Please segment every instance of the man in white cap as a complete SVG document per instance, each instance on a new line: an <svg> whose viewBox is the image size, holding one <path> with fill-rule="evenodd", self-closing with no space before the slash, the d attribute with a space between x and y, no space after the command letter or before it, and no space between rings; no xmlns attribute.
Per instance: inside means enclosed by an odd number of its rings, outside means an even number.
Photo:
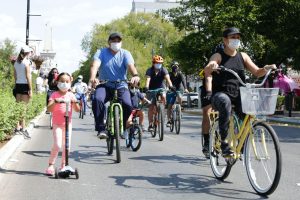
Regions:
<svg viewBox="0 0 300 200"><path fill-rule="evenodd" d="M85 95L88 90L87 84L86 83L81 80L83 80L83 76L81 75L79 75L77 79L77 81L74 85L73 90L73 92L77 93L75 95L78 100L81 100L82 98L84 105L83 104L84 108L83 114L85 115L86 111L87 100L86 99L86 95Z"/></svg>

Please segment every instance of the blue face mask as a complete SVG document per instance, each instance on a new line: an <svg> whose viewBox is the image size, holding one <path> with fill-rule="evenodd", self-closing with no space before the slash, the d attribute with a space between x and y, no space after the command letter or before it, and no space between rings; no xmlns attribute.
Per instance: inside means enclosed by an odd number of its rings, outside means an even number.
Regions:
<svg viewBox="0 0 300 200"><path fill-rule="evenodd" d="M162 65L163 64L157 63L155 65L154 63L154 68L157 69L161 69Z"/></svg>

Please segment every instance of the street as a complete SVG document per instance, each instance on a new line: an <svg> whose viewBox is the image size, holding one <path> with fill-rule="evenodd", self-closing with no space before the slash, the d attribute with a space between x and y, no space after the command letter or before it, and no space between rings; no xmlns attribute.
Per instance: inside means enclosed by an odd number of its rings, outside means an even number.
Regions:
<svg viewBox="0 0 300 200"><path fill-rule="evenodd" d="M88 115L82 121L76 112L73 119L73 129L70 165L79 169L79 179L56 179L43 175L48 163L49 153L52 143L52 132L49 128L49 115L44 115L39 122L37 127L32 130L32 139L24 142L17 150L0 172L0 182L1 200L70 199L119 199L123 200L142 199L164 199L168 200L199 199L258 199L262 198L255 193L249 182L242 161L237 162L224 183L215 179L211 170L209 160L205 159L201 151L201 145L200 128L201 116L184 113L180 135L172 134L167 128L164 141L159 142L157 138L152 138L148 132L144 133L142 146L138 152L134 152L130 149L125 148L125 141L121 139L121 154L122 160L119 165L114 162L115 156L107 156L106 141L97 139L93 126L93 118ZM300 161L299 157L300 141L300 129L296 127L280 126L273 126L280 138L283 163L282 176L278 187L269 199L300 199ZM55 165L60 165L60 156Z"/></svg>

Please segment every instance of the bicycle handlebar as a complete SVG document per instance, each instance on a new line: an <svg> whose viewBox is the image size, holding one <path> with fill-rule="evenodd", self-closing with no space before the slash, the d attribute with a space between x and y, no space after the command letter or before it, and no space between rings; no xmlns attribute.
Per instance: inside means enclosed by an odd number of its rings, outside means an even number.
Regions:
<svg viewBox="0 0 300 200"><path fill-rule="evenodd" d="M270 74L272 70L271 69L269 70L268 71L265 76L261 83L258 84L254 83L244 83L243 81L236 72L230 69L226 68L223 66L219 66L219 67L221 71L225 71L230 73L234 75L237 78L241 85L243 85L245 87L249 88L262 87Z"/></svg>

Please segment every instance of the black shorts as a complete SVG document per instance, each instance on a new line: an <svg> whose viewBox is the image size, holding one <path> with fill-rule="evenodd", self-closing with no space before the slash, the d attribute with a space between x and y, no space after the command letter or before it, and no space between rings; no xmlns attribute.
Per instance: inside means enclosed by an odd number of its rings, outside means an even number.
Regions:
<svg viewBox="0 0 300 200"><path fill-rule="evenodd" d="M201 101L201 107L204 108L206 106L211 104L211 101L208 100L204 98L206 95L206 90L204 86L202 86L200 87L201 93L201 97L200 95Z"/></svg>
<svg viewBox="0 0 300 200"><path fill-rule="evenodd" d="M29 89L29 85L27 84L16 84L15 88L16 94L28 95Z"/></svg>

